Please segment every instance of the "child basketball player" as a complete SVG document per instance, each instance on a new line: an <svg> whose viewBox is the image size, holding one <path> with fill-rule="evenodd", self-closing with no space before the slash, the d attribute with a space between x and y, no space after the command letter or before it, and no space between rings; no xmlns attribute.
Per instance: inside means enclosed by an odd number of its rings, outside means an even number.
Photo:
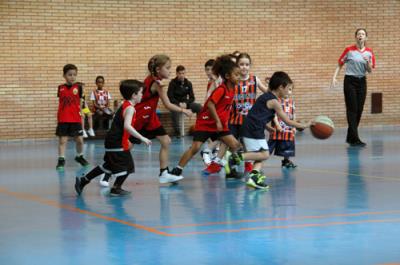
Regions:
<svg viewBox="0 0 400 265"><path fill-rule="evenodd" d="M229 158L229 171L230 171L244 160L254 160L253 169L248 178L247 185L259 189L266 189L269 187L265 182L265 176L261 173L262 163L263 161L268 159L269 155L268 150L268 146L265 134L265 126L274 118L275 114L287 124L299 128L304 128L308 127L308 124L302 124L290 119L283 111L278 99L287 96L292 85L292 81L288 75L284 72L275 72L271 78L268 85L269 90L258 98L253 106L249 111L247 116L243 124L243 140L246 152L234 154Z"/></svg>
<svg viewBox="0 0 400 265"><path fill-rule="evenodd" d="M56 134L59 138L58 153L59 157L56 169L61 171L64 170L65 162L65 151L67 142L69 137L73 137L76 143L76 152L75 161L84 166L88 166L89 164L87 160L83 156L83 133L81 113L81 101L83 94L83 89L81 83L76 82L76 79L78 70L76 66L72 64L66 64L63 69L63 76L65 79L66 83L59 86L57 94L59 101L57 120L58 122L56 130Z"/></svg>
<svg viewBox="0 0 400 265"><path fill-rule="evenodd" d="M110 191L110 195L117 196L129 195L131 192L122 189L122 185L130 173L134 172L134 164L132 156L130 152L132 145L129 141L129 137L132 136L147 145L151 145L151 141L140 134L133 127L136 119L136 115L134 106L142 99L143 83L136 80L126 80L121 82L120 87L120 92L124 99L123 105L119 108L114 117L111 128L107 133L105 140L105 152L103 165L98 166L93 169L83 177L76 177L75 189L78 195L80 195L85 187L91 180L104 173L113 174L116 178L113 186Z"/></svg>
<svg viewBox="0 0 400 265"><path fill-rule="evenodd" d="M163 54L159 54L154 56L149 60L148 65L149 74L144 81L143 100L135 106L137 113L137 121L135 124L135 129L141 134L150 139L156 138L161 142L161 147L159 155L160 165L159 183L173 183L182 179L183 177L169 174L168 169L168 165L169 147L171 140L161 123L157 115L156 111L158 104L160 98L164 105L164 106L171 111L180 112L188 116L192 115L191 110L183 108L171 103L164 88L167 84L162 83L162 79L166 79L170 76L171 61L169 57Z"/></svg>
<svg viewBox="0 0 400 265"><path fill-rule="evenodd" d="M270 134L268 144L270 154L274 153L275 155L283 157L281 166L285 168L293 168L297 167L289 158L295 156L295 140L296 128L292 126L288 125L280 118L276 117L274 120L275 125L273 130ZM279 98L278 100L284 112L290 120L296 120L295 109L295 104L294 100L292 96L292 89L290 86L288 95L284 98Z"/></svg>

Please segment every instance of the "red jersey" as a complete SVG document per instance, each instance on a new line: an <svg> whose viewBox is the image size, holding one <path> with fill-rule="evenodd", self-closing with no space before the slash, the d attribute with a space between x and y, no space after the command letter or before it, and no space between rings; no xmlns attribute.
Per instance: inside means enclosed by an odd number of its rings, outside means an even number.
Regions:
<svg viewBox="0 0 400 265"><path fill-rule="evenodd" d="M215 132L217 131L216 122L211 116L209 110L207 106L209 101L212 101L215 105L216 111L219 118L223 126L223 131L229 131L228 124L229 117L232 105L234 95L234 91L228 89L225 83L221 83L212 93L208 98L203 107L201 111L197 117L195 128L196 131L208 131Z"/></svg>
<svg viewBox="0 0 400 265"><path fill-rule="evenodd" d="M234 98L232 106L232 111L231 111L229 123L235 125L242 125L244 117L248 114L248 112L254 104L256 100L257 96L257 84L255 75L250 75L248 79L239 81L235 87L234 94Z"/></svg>
<svg viewBox="0 0 400 265"><path fill-rule="evenodd" d="M81 99L83 95L83 90L81 84L77 83L71 85L63 84L58 87L57 95L59 99L59 104L57 117L58 119L58 123L82 123L81 112L80 114L81 109L80 107L81 103Z"/></svg>
<svg viewBox="0 0 400 265"><path fill-rule="evenodd" d="M154 83L160 80L150 75L144 80L144 84L143 95L141 102L135 105L135 107L137 114L137 121L134 128L137 130L145 129L150 131L159 128L161 124L157 115L156 110L158 105L159 97L158 93L151 93L151 87Z"/></svg>
<svg viewBox="0 0 400 265"><path fill-rule="evenodd" d="M270 139L273 140L277 140L294 141L295 134L297 129L284 123L278 116L278 121L280 125L282 128L282 132L272 132L270 135ZM278 98L279 102L281 105L283 110L290 120L294 120L295 118L295 104L293 99L292 98L288 98L284 99Z"/></svg>

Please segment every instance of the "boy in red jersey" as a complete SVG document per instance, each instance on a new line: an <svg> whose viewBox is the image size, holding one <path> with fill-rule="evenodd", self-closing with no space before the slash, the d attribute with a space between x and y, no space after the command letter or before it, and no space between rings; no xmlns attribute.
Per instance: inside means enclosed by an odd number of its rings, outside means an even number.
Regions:
<svg viewBox="0 0 400 265"><path fill-rule="evenodd" d="M202 144L210 138L214 141L218 139L224 142L227 146L231 148L232 152L236 152L240 147L240 143L233 137L228 128L228 123L234 92L234 88L239 79L240 71L238 67L227 54L218 58L213 65L213 71L216 76L221 76L223 79L223 83L218 86L211 94L204 105L196 120L195 131L193 134L193 142L191 147L184 153L179 162L178 166L174 168L171 172L172 175L180 176L183 170L183 168L200 149Z"/></svg>
<svg viewBox="0 0 400 265"><path fill-rule="evenodd" d="M124 99L123 105L119 108L114 117L111 128L107 133L105 140L105 152L103 165L96 167L83 177L76 177L75 190L79 196L82 192L84 187L93 179L103 174L103 173L112 174L117 177L110 191L110 196L116 196L129 195L130 192L120 188L130 173L134 172L134 164L130 150L133 147L129 140L130 136L135 137L138 141L143 142L147 145L151 145L151 141L140 134L133 127L136 119L136 115L134 105L141 101L143 88L143 83L136 80L126 80L121 82L120 87L120 92Z"/></svg>
<svg viewBox="0 0 400 265"><path fill-rule="evenodd" d="M58 123L56 130L56 134L59 138L58 153L59 157L56 169L61 171L64 170L65 160L65 148L69 137L73 137L76 143L76 155L75 160L83 166L88 166L89 164L87 160L83 156L83 135L81 111L81 102L83 95L83 89L81 83L76 82L77 72L78 70L76 66L72 64L66 64L63 69L63 75L67 83L59 85L57 95L59 99L59 104L57 117Z"/></svg>

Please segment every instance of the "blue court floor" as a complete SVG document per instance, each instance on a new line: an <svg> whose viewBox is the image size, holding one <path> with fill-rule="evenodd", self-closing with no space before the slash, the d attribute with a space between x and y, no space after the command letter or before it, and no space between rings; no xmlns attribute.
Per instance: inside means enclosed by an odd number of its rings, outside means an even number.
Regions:
<svg viewBox="0 0 400 265"><path fill-rule="evenodd" d="M344 130L337 130L331 138L324 141L313 139L308 130L297 137L295 164L299 167L293 170L281 170L279 158L273 157L263 166L272 188L268 191L259 191L248 188L240 181L225 181L224 174L205 176L201 174L203 165L199 155L184 170L185 179L177 186L160 185L157 180L159 143L155 141L151 150L144 146L136 146L133 152L137 171L128 178L125 188L133 192L132 196L123 198L107 196L96 180L87 187L81 197L77 197L73 189L75 175L85 172L74 161L74 144L69 142L65 173L61 174L55 170L57 147L57 141L0 142L0 264L9 265L18 264L75 264L235 264L358 264L400 264L400 140L399 127L362 129L361 134L368 146L364 148L349 148L344 142ZM102 162L103 141L89 141L85 144L88 160L94 165ZM173 140L170 152L171 166L175 165L183 151L191 144L191 137Z"/></svg>

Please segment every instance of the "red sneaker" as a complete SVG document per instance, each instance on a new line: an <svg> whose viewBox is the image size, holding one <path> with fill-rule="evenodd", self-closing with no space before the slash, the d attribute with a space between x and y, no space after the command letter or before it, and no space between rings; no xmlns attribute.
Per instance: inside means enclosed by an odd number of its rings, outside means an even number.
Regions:
<svg viewBox="0 0 400 265"><path fill-rule="evenodd" d="M253 166L252 162L245 162L244 167L245 173L249 173L253 170Z"/></svg>
<svg viewBox="0 0 400 265"><path fill-rule="evenodd" d="M213 174L217 173L221 170L222 166L219 164L213 161L207 166L207 167L204 171L204 173Z"/></svg>

